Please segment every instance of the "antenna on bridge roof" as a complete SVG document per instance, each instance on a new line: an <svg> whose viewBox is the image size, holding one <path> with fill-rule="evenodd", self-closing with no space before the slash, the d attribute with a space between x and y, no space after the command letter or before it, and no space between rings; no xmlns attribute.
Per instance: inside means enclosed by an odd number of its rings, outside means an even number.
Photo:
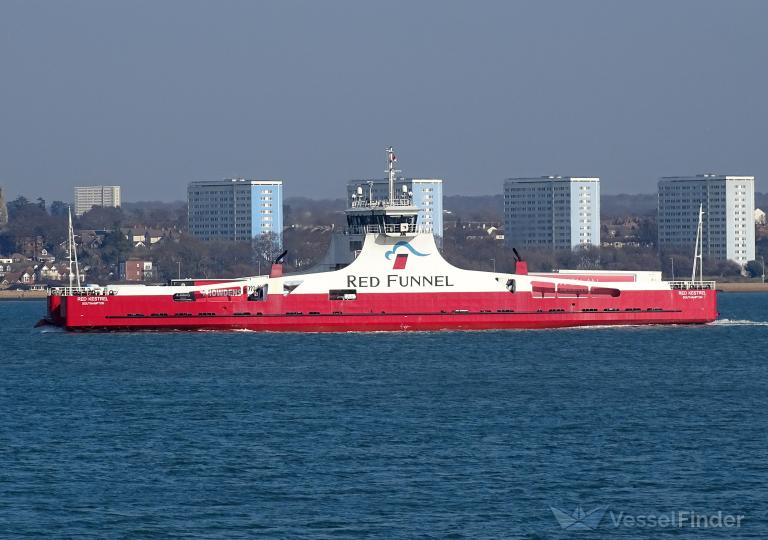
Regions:
<svg viewBox="0 0 768 540"><path fill-rule="evenodd" d="M403 172L394 168L397 161L397 158L391 145L386 149L388 160L388 167L386 171L388 174L388 204L394 204L395 198L395 187L396 173Z"/></svg>

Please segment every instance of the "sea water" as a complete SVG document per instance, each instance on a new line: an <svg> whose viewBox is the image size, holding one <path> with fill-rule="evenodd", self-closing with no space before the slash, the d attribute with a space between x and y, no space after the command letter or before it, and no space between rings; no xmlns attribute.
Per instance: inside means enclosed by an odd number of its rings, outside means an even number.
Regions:
<svg viewBox="0 0 768 540"><path fill-rule="evenodd" d="M41 302L0 302L0 535L4 538L593 538L768 538L768 294L730 293L719 295L721 319L712 325L483 332L336 334L265 334L246 332L79 334L31 329L44 310Z"/></svg>

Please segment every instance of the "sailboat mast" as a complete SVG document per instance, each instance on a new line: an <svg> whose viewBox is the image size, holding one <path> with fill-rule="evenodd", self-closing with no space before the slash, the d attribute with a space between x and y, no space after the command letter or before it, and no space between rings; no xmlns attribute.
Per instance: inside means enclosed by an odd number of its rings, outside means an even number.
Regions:
<svg viewBox="0 0 768 540"><path fill-rule="evenodd" d="M73 283L73 259L72 257L73 243L71 207L68 207L68 263L69 273L68 271L69 279L69 288L71 293Z"/></svg>
<svg viewBox="0 0 768 540"><path fill-rule="evenodd" d="M78 290L81 286L81 280L78 260L75 239L74 234L74 230L72 230L72 241L74 257L75 273L76 279L76 283Z"/></svg>
<svg viewBox="0 0 768 540"><path fill-rule="evenodd" d="M703 205L700 204L699 221L699 275L699 281L703 283L703 212Z"/></svg>
<svg viewBox="0 0 768 540"><path fill-rule="evenodd" d="M76 280L76 283L78 290L81 286L81 281L77 256L75 239L71 213L71 207L68 207L68 225L69 269L69 283L70 291L72 290L73 280L73 263L74 265L74 276Z"/></svg>
<svg viewBox="0 0 768 540"><path fill-rule="evenodd" d="M703 204L700 204L698 219L697 231L695 245L694 257L691 282L696 281L696 277L697 263L699 268L699 281L703 281Z"/></svg>

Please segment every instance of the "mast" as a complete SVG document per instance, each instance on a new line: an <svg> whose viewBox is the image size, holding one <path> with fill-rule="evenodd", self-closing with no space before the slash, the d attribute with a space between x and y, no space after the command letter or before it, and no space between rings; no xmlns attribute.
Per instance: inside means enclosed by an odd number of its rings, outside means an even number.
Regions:
<svg viewBox="0 0 768 540"><path fill-rule="evenodd" d="M698 220L697 231L693 264L691 282L696 281L696 277L697 263L699 267L699 281L703 281L703 204L700 205Z"/></svg>
<svg viewBox="0 0 768 540"><path fill-rule="evenodd" d="M392 145L386 149L388 160L388 168L386 171L388 174L388 204L393 205L395 204L395 185L396 173L402 172L394 168L397 161Z"/></svg>
<svg viewBox="0 0 768 540"><path fill-rule="evenodd" d="M72 239L74 258L75 270L76 282L78 290L81 286L81 279L79 269L79 265L75 240L74 229L72 231Z"/></svg>
<svg viewBox="0 0 768 540"><path fill-rule="evenodd" d="M73 242L71 209L68 205L68 249L69 289L71 294L73 283L73 263L72 254Z"/></svg>
<svg viewBox="0 0 768 540"><path fill-rule="evenodd" d="M699 281L703 283L703 217L704 213L702 204L700 204L699 221L698 227L699 231Z"/></svg>
<svg viewBox="0 0 768 540"><path fill-rule="evenodd" d="M68 225L69 269L69 287L71 293L73 282L73 262L74 264L74 268L76 280L77 288L81 288L81 283L76 248L74 232L71 213L71 207L68 207Z"/></svg>

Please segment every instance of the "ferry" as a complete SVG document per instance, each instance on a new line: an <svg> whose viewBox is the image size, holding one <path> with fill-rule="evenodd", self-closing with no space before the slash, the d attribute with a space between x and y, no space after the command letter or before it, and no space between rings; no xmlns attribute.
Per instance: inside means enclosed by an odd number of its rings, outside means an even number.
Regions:
<svg viewBox="0 0 768 540"><path fill-rule="evenodd" d="M419 209L407 187L396 191L396 157L392 147L387 148L388 199L377 200L361 186L346 211L347 229L333 238L329 255L311 272L287 274L283 270L284 253L275 260L268 275L218 280L173 280L167 285L81 285L70 217L70 265L74 264L70 286L51 289L47 298L47 314L39 324L53 325L72 331L250 330L254 331L309 332L429 331L555 328L606 325L705 324L717 319L715 283L701 278L701 230L697 236L697 249L691 281L662 281L661 272L564 271L544 273L529 273L526 263L515 250L515 273L479 271L456 268L442 257L430 228L418 222ZM699 276L696 280L696 260L699 264Z"/></svg>

